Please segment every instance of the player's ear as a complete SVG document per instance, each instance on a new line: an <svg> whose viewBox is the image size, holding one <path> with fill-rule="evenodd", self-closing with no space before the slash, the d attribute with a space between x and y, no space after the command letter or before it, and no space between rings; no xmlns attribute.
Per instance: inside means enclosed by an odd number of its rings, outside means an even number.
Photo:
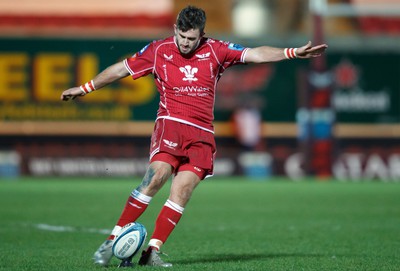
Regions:
<svg viewBox="0 0 400 271"><path fill-rule="evenodd" d="M177 35L178 33L177 29L177 25L175 23L174 26L174 34Z"/></svg>

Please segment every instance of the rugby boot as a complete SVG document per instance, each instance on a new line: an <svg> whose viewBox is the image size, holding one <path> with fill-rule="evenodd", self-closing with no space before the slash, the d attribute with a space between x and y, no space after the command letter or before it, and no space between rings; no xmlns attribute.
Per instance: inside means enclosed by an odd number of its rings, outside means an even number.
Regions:
<svg viewBox="0 0 400 271"><path fill-rule="evenodd" d="M113 255L112 249L113 241L114 240L108 240L104 241L94 254L93 257L94 263L101 266L107 266L109 263Z"/></svg>
<svg viewBox="0 0 400 271"><path fill-rule="evenodd" d="M139 260L138 264L142 266L147 266L164 267L169 268L167 267L172 267L172 264L170 263L164 262L160 257L161 254L163 254L156 249L152 247L147 248L149 249L143 251L140 259Z"/></svg>

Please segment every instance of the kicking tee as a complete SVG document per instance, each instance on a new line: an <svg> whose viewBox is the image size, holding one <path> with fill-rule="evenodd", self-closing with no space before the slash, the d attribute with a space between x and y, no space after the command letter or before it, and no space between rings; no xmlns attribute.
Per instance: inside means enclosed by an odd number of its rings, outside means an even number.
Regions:
<svg viewBox="0 0 400 271"><path fill-rule="evenodd" d="M233 43L207 38L202 38L198 46L194 52L188 55L182 55L180 52L173 36L163 40L153 41L131 57L124 60L124 63L132 78L136 79L149 74L153 74L156 86L160 95L159 108L157 112L157 119L163 118L194 126L212 133L214 132L213 124L214 114L215 91L217 82L224 71L229 67L236 64L244 64L245 55L248 49Z"/></svg>

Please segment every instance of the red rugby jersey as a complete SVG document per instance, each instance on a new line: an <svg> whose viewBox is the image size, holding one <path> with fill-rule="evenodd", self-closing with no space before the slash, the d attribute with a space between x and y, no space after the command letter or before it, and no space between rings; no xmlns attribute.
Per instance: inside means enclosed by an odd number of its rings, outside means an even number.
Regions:
<svg viewBox="0 0 400 271"><path fill-rule="evenodd" d="M159 108L157 114L157 119L164 118L188 124L213 133L214 105L216 83L226 68L236 64L243 64L245 55L248 49L232 43L208 38L202 38L196 50L189 55L181 55L173 36L163 40L154 41L146 46L142 50L131 57L124 60L124 63L131 76L135 79L152 73L155 78L155 82L160 95Z"/></svg>

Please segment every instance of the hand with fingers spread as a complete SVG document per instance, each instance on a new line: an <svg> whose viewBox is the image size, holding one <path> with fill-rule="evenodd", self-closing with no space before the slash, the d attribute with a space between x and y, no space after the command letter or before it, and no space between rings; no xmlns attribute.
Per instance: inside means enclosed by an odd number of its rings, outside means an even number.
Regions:
<svg viewBox="0 0 400 271"><path fill-rule="evenodd" d="M307 44L301 47L297 48L296 53L296 57L299 58L310 58L322 56L320 55L325 52L325 50L329 47L325 44L321 44L316 46L312 46L312 42L310 40Z"/></svg>

